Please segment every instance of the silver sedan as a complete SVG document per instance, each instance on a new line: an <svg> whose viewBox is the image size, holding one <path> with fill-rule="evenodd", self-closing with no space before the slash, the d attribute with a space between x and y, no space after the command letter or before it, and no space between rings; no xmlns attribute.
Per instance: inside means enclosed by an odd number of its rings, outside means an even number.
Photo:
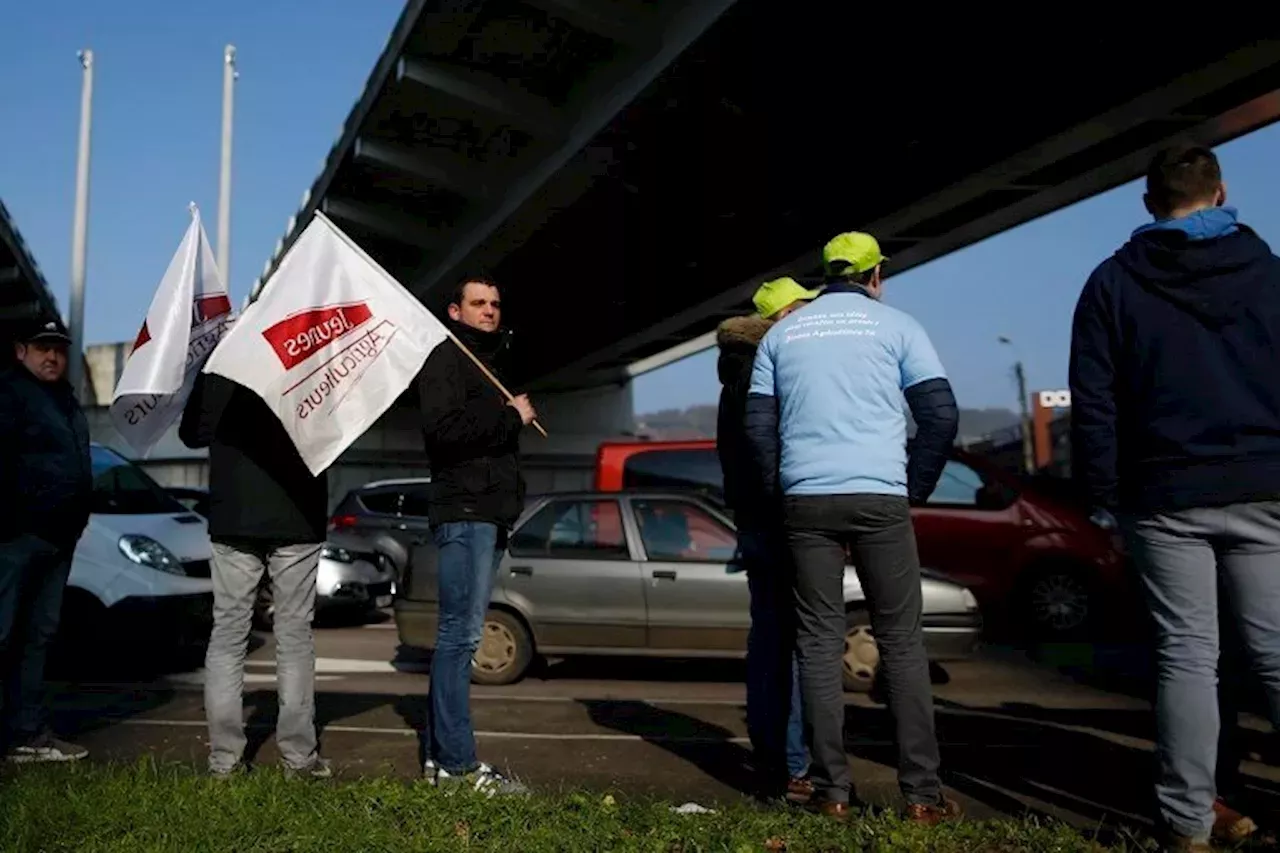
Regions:
<svg viewBox="0 0 1280 853"><path fill-rule="evenodd" d="M750 623L747 578L733 563L737 542L733 523L716 505L691 494L653 492L601 493L551 494L531 499L511 535L497 577L481 644L473 660L472 681L484 684L507 684L522 678L536 655L607 655L676 658L736 658L744 656ZM975 649L982 626L976 599L968 589L926 569L922 579L926 644L932 661L966 658ZM413 550L394 609L401 643L411 649L430 649L434 646L438 617L436 553L426 536ZM851 566L843 578L847 628L843 675L846 689L863 692L871 688L879 661L860 582Z"/></svg>

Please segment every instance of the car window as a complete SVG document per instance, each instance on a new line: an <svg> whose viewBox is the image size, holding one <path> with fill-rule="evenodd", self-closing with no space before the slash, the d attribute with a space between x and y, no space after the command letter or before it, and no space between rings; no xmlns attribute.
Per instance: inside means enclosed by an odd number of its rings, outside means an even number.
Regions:
<svg viewBox="0 0 1280 853"><path fill-rule="evenodd" d="M375 514L388 515L398 515L404 495L399 491L393 490L370 491L361 494L359 500L366 510Z"/></svg>
<svg viewBox="0 0 1280 853"><path fill-rule="evenodd" d="M736 552L737 539L733 531L700 507L683 501L637 499L632 501L643 545L649 560L708 562L728 562Z"/></svg>
<svg viewBox="0 0 1280 853"><path fill-rule="evenodd" d="M625 560L630 558L618 502L614 500L561 500L548 503L510 536L509 549L512 556L574 559L608 559Z"/></svg>
<svg viewBox="0 0 1280 853"><path fill-rule="evenodd" d="M404 493L402 506L400 511L403 516L417 517L424 518L428 517L431 494L429 486L411 488Z"/></svg>
<svg viewBox="0 0 1280 853"><path fill-rule="evenodd" d="M639 489L691 491L721 499L723 495L723 475L718 455L713 448L704 449L639 451L627 457L623 472L623 489Z"/></svg>
<svg viewBox="0 0 1280 853"><path fill-rule="evenodd" d="M1016 497L997 482L987 483L980 473L968 465L954 459L947 461L937 487L928 500L931 505L988 509L1001 509L1008 506Z"/></svg>
<svg viewBox="0 0 1280 853"><path fill-rule="evenodd" d="M165 490L140 468L118 454L104 447L94 446L90 450L93 481L92 511L97 514L108 515L174 514L187 512L186 507Z"/></svg>

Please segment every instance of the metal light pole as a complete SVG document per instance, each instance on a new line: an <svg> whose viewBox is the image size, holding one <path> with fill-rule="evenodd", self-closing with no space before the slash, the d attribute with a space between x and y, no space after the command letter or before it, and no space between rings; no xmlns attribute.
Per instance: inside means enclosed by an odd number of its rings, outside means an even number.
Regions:
<svg viewBox="0 0 1280 853"><path fill-rule="evenodd" d="M93 86L93 51L86 49L78 53L83 70L81 110L72 247L69 331L72 342L69 360L69 379L77 399L84 400L84 298L86 267L85 260L87 241L87 214L89 198L90 156Z"/></svg>
<svg viewBox="0 0 1280 853"><path fill-rule="evenodd" d="M1021 423L1024 472L1029 475L1035 473L1035 458L1031 417L1029 411L1028 396L1024 366L1021 358L1017 353L1017 349L1010 338L1006 336L1000 336L999 342L1011 347L1015 353L1014 373L1018 391Z"/></svg>
<svg viewBox="0 0 1280 853"><path fill-rule="evenodd" d="M238 77L235 64L236 48L232 45L226 45L224 52L221 158L217 242L217 263L225 286L229 287L230 221L232 142L233 108L233 96L234 82Z"/></svg>

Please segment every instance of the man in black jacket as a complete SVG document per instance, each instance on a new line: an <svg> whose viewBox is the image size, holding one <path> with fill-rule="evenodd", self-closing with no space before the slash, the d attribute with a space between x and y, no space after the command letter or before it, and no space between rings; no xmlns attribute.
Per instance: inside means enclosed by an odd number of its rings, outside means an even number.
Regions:
<svg viewBox="0 0 1280 853"><path fill-rule="evenodd" d="M3 743L11 762L63 762L85 758L87 750L53 737L47 727L44 688L44 661L58 628L62 602L75 548L90 518L93 481L87 421L65 376L71 339L58 319L37 321L20 335L15 351L18 363L0 374L0 495L4 496L5 509L0 514L0 653L5 681Z"/></svg>
<svg viewBox="0 0 1280 853"><path fill-rule="evenodd" d="M431 466L433 497L428 511L438 552L439 622L431 669L428 722L424 736L424 776L435 785L463 785L490 793L524 793L524 786L477 759L469 702L471 660L480 640L494 580L509 530L522 512L525 488L519 465L519 434L537 415L524 394L509 402L475 364L451 341L433 349L419 376L418 385L426 450ZM470 278L461 283L448 306L450 328L457 338L499 378L503 375L508 338L501 328L500 290L489 280Z"/></svg>
<svg viewBox="0 0 1280 853"><path fill-rule="evenodd" d="M848 819L852 783L845 748L842 667L847 615L842 591L847 549L851 551L868 603L896 729L899 783L911 822L931 824L958 816L959 806L942 794L929 669L923 640L920 562L908 506L927 500L938 482L958 429L958 412L946 373L925 331L912 317L882 303L880 244L870 234L851 232L834 237L823 250L826 280L820 297L773 326L756 352L746 411L746 427L753 449L754 467L768 494L781 495L784 523L796 571L797 643L806 730L811 734L813 807L837 819ZM904 396L918 426L908 459Z"/></svg>
<svg viewBox="0 0 1280 853"><path fill-rule="evenodd" d="M1280 346L1280 260L1226 203L1226 190L1215 155L1203 146L1178 146L1159 153L1148 168L1144 202L1154 221L1137 229L1128 242L1094 270L1084 287L1074 316L1070 371L1073 413L1073 466L1096 506L1116 511L1139 569L1157 629L1157 719L1160 772L1156 790L1164 826L1177 849L1205 849L1215 823L1215 763L1220 721L1216 690L1219 662L1219 581L1268 694L1273 717L1280 713L1280 384L1276 364Z"/></svg>
<svg viewBox="0 0 1280 853"><path fill-rule="evenodd" d="M264 571L269 575L273 597L279 701L277 743L287 775L327 778L333 774L328 761L320 757L314 718L315 649L312 628L319 554L327 533L327 475L312 476L277 416L256 393L220 375L200 373L184 411L179 433L182 440L190 448L209 447L209 532L213 542L214 623L206 658L205 704L210 736L209 772L220 779L241 771L245 746L242 697L245 657L257 593Z"/></svg>
<svg viewBox="0 0 1280 853"><path fill-rule="evenodd" d="M748 577L751 622L747 654L747 725L766 797L784 784L786 799L800 804L808 801L813 788L806 776L810 759L804 742L798 669L794 662L795 635L791 561L783 531L780 502L752 475L754 467L745 428L746 404L756 350L771 326L819 295L805 288L788 276L762 284L753 297L757 312L723 321L717 332L719 378L722 384L717 418L717 449L722 467L725 501L733 512L738 535L740 559Z"/></svg>

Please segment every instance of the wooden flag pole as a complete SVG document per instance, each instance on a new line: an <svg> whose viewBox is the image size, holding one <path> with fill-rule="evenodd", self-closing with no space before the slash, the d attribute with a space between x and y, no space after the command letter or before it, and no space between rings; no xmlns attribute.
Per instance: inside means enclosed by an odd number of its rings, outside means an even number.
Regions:
<svg viewBox="0 0 1280 853"><path fill-rule="evenodd" d="M382 275L399 286L404 287L340 228L321 211L317 209L314 215L323 221L351 248ZM480 369L483 374L504 396L509 403L515 398L484 363L445 325L445 332L455 345ZM546 439L548 434L541 424L535 419L531 425Z"/></svg>

